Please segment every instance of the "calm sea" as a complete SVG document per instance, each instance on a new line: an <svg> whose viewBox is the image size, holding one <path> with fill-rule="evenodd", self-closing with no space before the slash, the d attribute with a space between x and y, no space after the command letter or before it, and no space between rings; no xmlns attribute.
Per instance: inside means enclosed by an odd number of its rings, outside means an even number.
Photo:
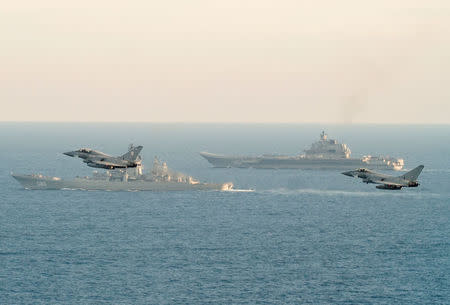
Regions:
<svg viewBox="0 0 450 305"><path fill-rule="evenodd" d="M450 126L317 125L127 124L0 123L0 304L300 304L348 303L352 304L450 304ZM216 182L234 181L236 188L254 192L157 192L45 191L26 191L10 177L10 173L40 173L65 177L88 174L93 170L60 153L82 147L91 147L116 155L124 153L130 143L143 145L144 164L151 165L154 156L158 156L175 169L205 181ZM407 170L424 163L419 187L394 191L384 191L333 171L230 169L213 169L197 152L202 151L243 154L283 153L296 155L317 140L322 129L334 138L349 145L354 156L381 154L404 158Z"/></svg>

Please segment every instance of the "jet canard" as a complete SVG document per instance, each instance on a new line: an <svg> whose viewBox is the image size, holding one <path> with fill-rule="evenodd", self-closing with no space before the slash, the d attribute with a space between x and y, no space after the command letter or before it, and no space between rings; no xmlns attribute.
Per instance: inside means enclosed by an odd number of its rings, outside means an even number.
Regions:
<svg viewBox="0 0 450 305"><path fill-rule="evenodd" d="M398 190L404 187L415 187L419 186L417 179L424 167L423 165L419 165L419 166L408 172L398 177L383 174L375 172L365 168L361 168L351 171L343 172L342 174L352 177L357 177L362 179L362 181L368 184L370 183L379 184L375 187L379 189Z"/></svg>
<svg viewBox="0 0 450 305"><path fill-rule="evenodd" d="M116 157L88 148L82 148L75 151L65 152L64 154L71 157L78 157L82 159L84 163L91 167L108 169L125 168L130 168L135 167L141 164L141 159L139 155L140 151L142 150L143 146L136 146L130 145L128 152L121 156Z"/></svg>

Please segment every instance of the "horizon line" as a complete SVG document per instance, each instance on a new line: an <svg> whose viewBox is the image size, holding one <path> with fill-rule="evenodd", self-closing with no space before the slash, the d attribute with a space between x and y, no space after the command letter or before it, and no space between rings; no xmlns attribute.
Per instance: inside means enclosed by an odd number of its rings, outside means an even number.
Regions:
<svg viewBox="0 0 450 305"><path fill-rule="evenodd" d="M143 124L213 124L223 124L230 125L234 124L239 125L249 125L253 124L264 125L334 125L406 125L450 125L450 122L445 123L445 122L430 123L426 122L396 122L398 123L390 122L381 123L379 122L269 122L265 122L263 121L259 122L237 121L239 122L219 121L150 121L16 121L10 120L12 121L0 121L1 124L6 123L48 123L71 124Z"/></svg>

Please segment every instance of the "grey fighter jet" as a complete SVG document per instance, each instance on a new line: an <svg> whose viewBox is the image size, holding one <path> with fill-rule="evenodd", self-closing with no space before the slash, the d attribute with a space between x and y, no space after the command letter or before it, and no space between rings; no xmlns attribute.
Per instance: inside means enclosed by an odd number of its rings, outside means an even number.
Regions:
<svg viewBox="0 0 450 305"><path fill-rule="evenodd" d="M74 151L66 152L64 154L71 157L78 157L82 159L84 163L91 167L108 169L123 168L135 167L141 164L141 159L139 155L140 151L142 150L143 146L139 146L135 147L131 144L128 152L121 156L115 157L109 155L102 152L87 148L82 148L78 150Z"/></svg>
<svg viewBox="0 0 450 305"><path fill-rule="evenodd" d="M377 173L365 168L362 168L351 171L343 172L342 174L352 177L356 177L361 178L363 182L367 183L381 184L375 187L379 189L398 190L404 187L415 187L419 186L417 179L421 172L424 167L423 165L419 165L419 166L408 172L398 177Z"/></svg>

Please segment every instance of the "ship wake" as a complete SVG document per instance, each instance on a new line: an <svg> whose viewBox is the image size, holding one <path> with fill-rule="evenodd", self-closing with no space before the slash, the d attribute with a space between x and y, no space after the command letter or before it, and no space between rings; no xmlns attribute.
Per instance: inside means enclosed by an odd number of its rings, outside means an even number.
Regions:
<svg viewBox="0 0 450 305"><path fill-rule="evenodd" d="M259 193L268 194L291 195L308 194L322 196L342 196L365 197L387 197L385 196L394 197L406 197L433 198L440 198L444 195L435 193L431 193L405 192L407 191L400 192L376 191L357 191L335 190L311 189L291 189L279 188L281 189L263 190Z"/></svg>
<svg viewBox="0 0 450 305"><path fill-rule="evenodd" d="M223 190L226 192L255 192L255 190L251 189L231 189L227 190Z"/></svg>

